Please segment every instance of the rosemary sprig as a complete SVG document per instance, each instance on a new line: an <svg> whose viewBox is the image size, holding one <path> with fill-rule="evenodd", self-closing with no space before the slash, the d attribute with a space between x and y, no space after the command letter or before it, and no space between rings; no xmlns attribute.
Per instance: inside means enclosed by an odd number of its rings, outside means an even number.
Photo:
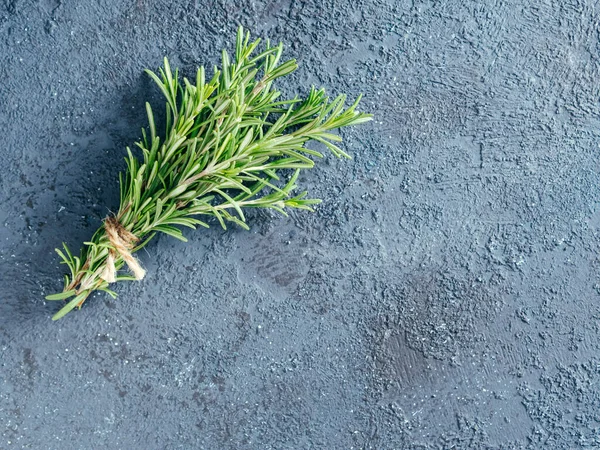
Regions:
<svg viewBox="0 0 600 450"><path fill-rule="evenodd" d="M207 82L204 68L200 67L193 82L185 78L181 84L177 69L173 74L166 57L158 75L147 70L166 98L166 129L164 139L157 132L151 106L146 104L150 132L142 130L143 139L136 144L143 152L141 161L127 148L127 173L120 176L120 207L118 213L106 219L77 257L65 245L56 251L70 270L61 293L47 296L47 300L69 300L53 317L53 321L61 318L76 307L80 307L92 292L98 290L117 296L108 286L113 282L143 278L145 272L132 254L148 243L156 233L161 232L186 241L179 227L210 226L199 217L214 217L224 229L228 221L247 229L244 208L269 208L286 215L286 208L310 209L321 200L306 198L307 192L294 193L299 171L313 167L314 161L310 157L323 157L321 153L304 147L309 140L321 142L337 157L350 157L334 143L342 141L332 130L369 121L372 116L356 111L360 97L345 109L346 96L340 95L330 100L322 89L311 88L306 98L280 99L281 93L273 87L273 81L289 74L297 68L295 59L280 63L283 45L271 46L267 40L265 50L257 51L261 40L250 41L250 34L239 27L234 60L223 50L221 70L215 67L213 77ZM116 274L126 264L135 275ZM282 180L284 171L290 169L294 172L286 183Z"/></svg>

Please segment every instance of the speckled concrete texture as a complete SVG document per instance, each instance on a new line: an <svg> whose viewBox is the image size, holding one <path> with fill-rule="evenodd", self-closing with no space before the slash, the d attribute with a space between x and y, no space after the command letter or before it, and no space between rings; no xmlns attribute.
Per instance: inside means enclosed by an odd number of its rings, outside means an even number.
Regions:
<svg viewBox="0 0 600 450"><path fill-rule="evenodd" d="M596 1L492 1L314 0L248 1L3 0L0 6L0 127L2 131L0 186L0 449L559 449L600 448L600 268L598 233L600 222L600 7ZM251 231L214 228L187 233L187 245L163 236L139 254L149 276L142 282L119 285L117 301L97 294L80 310L55 323L49 319L59 306L42 298L60 288L63 271L53 250L64 240L76 249L118 205L118 171L124 168L125 147L139 138L148 99L158 110L163 100L142 69L158 67L165 55L188 76L199 65L213 66L223 47L231 48L238 23L260 36L285 43L288 56L297 58L301 68L280 87L288 94L305 93L311 84L353 96L364 92L363 109L376 115L374 122L342 132L351 162L328 157L300 180L312 194L325 200L315 213L293 212L288 219L261 211L250 215Z"/></svg>

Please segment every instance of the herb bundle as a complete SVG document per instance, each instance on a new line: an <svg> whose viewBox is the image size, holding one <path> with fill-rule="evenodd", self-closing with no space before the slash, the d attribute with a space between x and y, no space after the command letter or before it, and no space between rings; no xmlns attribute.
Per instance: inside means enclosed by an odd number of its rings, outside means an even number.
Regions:
<svg viewBox="0 0 600 450"><path fill-rule="evenodd" d="M258 51L260 40L250 41L250 35L240 27L237 34L235 56L233 62L225 49L222 54L222 67L207 81L204 68L200 67L193 82L185 78L180 82L177 69L173 74L166 57L158 75L147 70L166 98L166 131L163 139L157 132L151 106L146 104L150 130L142 130L142 140L136 144L142 151L141 161L127 148L127 172L120 175L120 207L117 213L108 217L81 251L80 256L74 256L66 245L56 251L70 270L61 293L46 296L47 300L69 300L53 317L53 321L61 318L76 307L80 307L92 292L99 290L116 297L108 284L120 281L142 279L146 273L133 254L147 244L156 233L161 232L186 241L179 227L209 227L204 217L214 217L224 229L229 221L247 229L244 208L269 208L286 215L286 208L310 209L321 200L306 198L307 192L294 194L299 172L314 166L313 157L323 157L321 153L304 147L309 140L319 141L337 157L350 157L334 143L342 140L332 130L369 121L372 116L356 111L360 96L350 107L345 107L346 96L340 95L330 100L322 89L311 88L306 98L280 99L280 92L273 87L273 81L289 74L297 68L295 59L280 63L283 45L271 46L268 41L264 50ZM118 273L126 265L132 274ZM285 175L293 173L286 182Z"/></svg>

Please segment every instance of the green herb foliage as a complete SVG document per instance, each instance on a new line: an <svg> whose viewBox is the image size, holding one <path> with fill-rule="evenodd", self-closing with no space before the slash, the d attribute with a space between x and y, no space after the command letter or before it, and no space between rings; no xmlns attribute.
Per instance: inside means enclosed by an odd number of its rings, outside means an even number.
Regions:
<svg viewBox="0 0 600 450"><path fill-rule="evenodd" d="M138 145L143 155L141 162L128 147L126 175L120 174L120 208L116 216L123 228L139 238L133 253L147 244L157 232L163 232L185 242L181 227L209 227L206 218L214 217L224 229L231 222L248 229L243 209L260 207L272 209L286 215L286 208L310 209L321 200L307 198L307 192L295 193L299 172L314 166L313 157L322 157L321 153L304 147L309 140L319 141L337 157L350 157L336 144L342 140L332 130L369 121L372 116L356 111L359 99L345 108L346 96L340 95L330 100L322 89L312 88L306 97L282 100L280 92L273 87L274 80L292 73L297 67L296 60L280 61L283 45L271 46L267 40L265 50L259 50L260 39L250 42L250 36L240 27L237 34L235 58L231 58L225 50L222 54L222 67L207 80L204 68L199 67L195 80L180 79L177 70L173 73L166 58L158 74L146 71L166 97L166 128L164 139L157 131L151 107L146 103L149 126ZM104 223L84 246L80 256L74 256L66 246L57 252L70 270L63 292L45 297L49 300L69 300L52 319L58 319L82 304L94 290L104 291L114 297L116 293L109 289L109 283L101 278L109 252L113 248L105 232ZM123 268L124 260L119 255L115 259L116 270ZM132 280L132 275L120 274L115 281Z"/></svg>

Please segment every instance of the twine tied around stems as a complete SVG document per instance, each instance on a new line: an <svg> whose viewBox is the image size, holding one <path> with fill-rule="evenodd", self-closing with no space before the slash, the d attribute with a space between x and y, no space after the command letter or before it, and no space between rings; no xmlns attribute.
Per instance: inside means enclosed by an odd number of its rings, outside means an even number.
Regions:
<svg viewBox="0 0 600 450"><path fill-rule="evenodd" d="M143 279L146 273L136 258L130 253L140 239L137 236L125 229L115 217L107 217L104 221L104 226L106 234L113 248L109 249L105 267L100 277L111 284L116 281L115 257L119 255L121 256L137 280Z"/></svg>

